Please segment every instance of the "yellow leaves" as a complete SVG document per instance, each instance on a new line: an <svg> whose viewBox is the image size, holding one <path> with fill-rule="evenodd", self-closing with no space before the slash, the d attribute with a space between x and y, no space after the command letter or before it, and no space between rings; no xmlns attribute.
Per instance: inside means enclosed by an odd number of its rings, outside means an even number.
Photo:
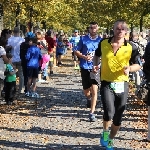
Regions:
<svg viewBox="0 0 150 150"><path fill-rule="evenodd" d="M6 25L9 18L15 18L15 12L17 7L17 2L20 6L21 10L19 17L21 22L24 23L28 17L29 20L29 9L32 4L33 8L33 20L39 21L43 19L47 20L47 23L50 24L53 22L57 23L59 28L65 24L66 26L70 26L70 28L74 28L74 26L78 20L80 23L79 27L82 27L87 24L92 20L96 20L97 22L103 26L119 18L123 18L127 20L129 20L129 22L139 22L139 19L141 14L145 8L145 4L149 3L149 0L129 0L131 1L126 0L122 1L122 0L89 0L31 0L19 0L9 0L9 3L5 0L4 15L7 17L3 17ZM14 19L12 23L14 24L15 23L15 19Z"/></svg>

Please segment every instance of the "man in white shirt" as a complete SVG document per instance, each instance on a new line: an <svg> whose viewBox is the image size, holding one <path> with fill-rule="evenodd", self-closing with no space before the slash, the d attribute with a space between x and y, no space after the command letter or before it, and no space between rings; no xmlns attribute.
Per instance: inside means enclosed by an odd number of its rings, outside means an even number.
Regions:
<svg viewBox="0 0 150 150"><path fill-rule="evenodd" d="M23 89L24 85L24 81L22 68L21 64L20 53L20 47L21 43L25 41L24 38L20 37L19 35L20 31L18 27L15 27L13 32L13 36L8 39L8 45L11 46L12 46L12 48L11 53L13 57L12 56L12 61L15 68L18 69L19 83L19 93L23 93L24 91L24 87Z"/></svg>
<svg viewBox="0 0 150 150"><path fill-rule="evenodd" d="M7 60L6 53L4 47L5 45L6 47L6 43L7 43L5 38L2 38L1 36L0 41L0 94L3 88L4 81L3 81L5 77L4 75L5 67L4 63L8 63L8 58ZM1 98L1 93L0 96Z"/></svg>

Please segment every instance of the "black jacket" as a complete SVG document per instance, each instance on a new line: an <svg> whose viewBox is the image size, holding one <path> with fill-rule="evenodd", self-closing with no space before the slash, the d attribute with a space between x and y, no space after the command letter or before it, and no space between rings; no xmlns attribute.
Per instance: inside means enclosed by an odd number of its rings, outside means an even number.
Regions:
<svg viewBox="0 0 150 150"><path fill-rule="evenodd" d="M28 49L30 46L28 43L29 42L23 42L20 46L20 57L22 66L26 66L25 67L27 66L27 62L25 57Z"/></svg>
<svg viewBox="0 0 150 150"><path fill-rule="evenodd" d="M149 81L150 79L150 42L149 42L146 47L145 50L144 56L143 57L145 62L143 66L143 70L145 74L145 76Z"/></svg>

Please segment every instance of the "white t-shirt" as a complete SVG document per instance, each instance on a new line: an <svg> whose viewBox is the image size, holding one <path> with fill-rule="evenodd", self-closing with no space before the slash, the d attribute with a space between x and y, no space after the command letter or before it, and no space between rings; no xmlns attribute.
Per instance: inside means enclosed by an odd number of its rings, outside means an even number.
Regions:
<svg viewBox="0 0 150 150"><path fill-rule="evenodd" d="M0 79L4 79L5 78L4 73L4 72L6 68L2 57L1 58L2 55L6 55L5 49L1 46L0 45Z"/></svg>
<svg viewBox="0 0 150 150"><path fill-rule="evenodd" d="M25 39L21 37L15 37L13 36L9 38L8 41L8 46L12 46L12 48L11 53L13 57L12 58L12 62L20 62L21 61L20 56L20 47L21 43L25 41Z"/></svg>

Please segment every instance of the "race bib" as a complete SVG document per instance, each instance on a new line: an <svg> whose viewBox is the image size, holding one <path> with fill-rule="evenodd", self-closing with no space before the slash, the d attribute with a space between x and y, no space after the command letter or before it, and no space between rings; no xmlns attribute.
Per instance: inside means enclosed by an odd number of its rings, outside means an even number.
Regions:
<svg viewBox="0 0 150 150"><path fill-rule="evenodd" d="M123 93L124 91L124 82L112 82L110 85L110 86L113 90L115 93Z"/></svg>
<svg viewBox="0 0 150 150"><path fill-rule="evenodd" d="M95 51L91 52L88 52L87 55L89 55L93 58L95 54Z"/></svg>

